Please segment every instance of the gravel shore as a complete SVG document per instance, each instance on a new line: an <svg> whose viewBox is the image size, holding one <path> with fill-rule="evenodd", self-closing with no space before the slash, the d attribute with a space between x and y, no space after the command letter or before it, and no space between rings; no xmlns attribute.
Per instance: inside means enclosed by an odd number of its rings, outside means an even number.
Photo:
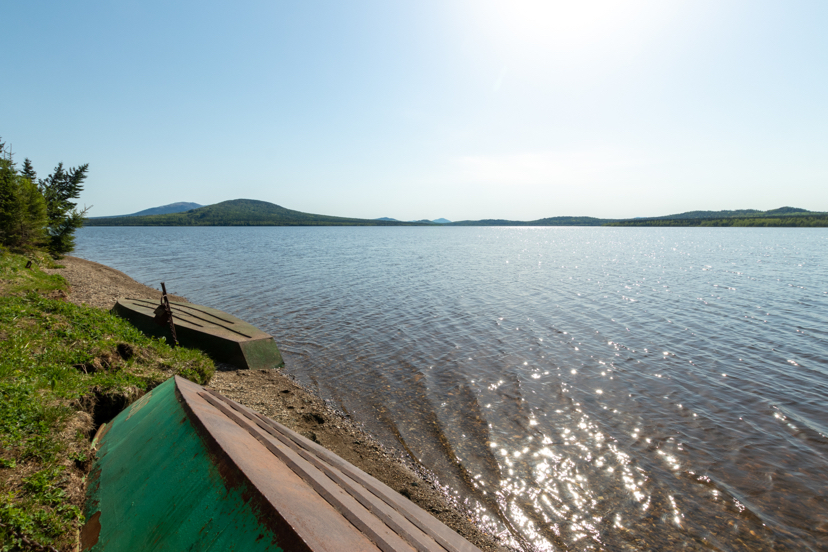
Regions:
<svg viewBox="0 0 828 552"><path fill-rule="evenodd" d="M328 405L311 391L301 386L279 370L235 370L228 366L220 366L209 386L230 398L310 438L401 493L486 552L502 550L493 538L478 527L468 513L450 500L447 492L438 485L430 473L406 456L385 448L362 429L358 423ZM106 266L67 255L58 262L65 267L47 271L63 275L71 285L68 301L107 310L111 309L118 297L126 296L160 301L161 292L139 283L123 273ZM186 301L184 297L170 296L173 300Z"/></svg>
<svg viewBox="0 0 828 552"><path fill-rule="evenodd" d="M119 297L130 297L161 301L162 292L137 282L122 272L101 264L70 256L65 256L56 263L65 267L57 269L42 269L48 273L62 275L69 283L71 287L68 300L74 304L91 306L105 310L110 310ZM169 295L170 300L187 301L182 297Z"/></svg>

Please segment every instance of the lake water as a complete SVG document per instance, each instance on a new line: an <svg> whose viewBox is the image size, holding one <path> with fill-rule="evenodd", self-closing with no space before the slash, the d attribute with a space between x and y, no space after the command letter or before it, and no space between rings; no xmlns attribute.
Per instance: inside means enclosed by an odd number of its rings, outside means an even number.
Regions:
<svg viewBox="0 0 828 552"><path fill-rule="evenodd" d="M287 371L362 423L382 441L419 459L475 511L479 519L521 550L828 550L828 231L823 229L571 228L123 228L92 227L79 230L76 255L112 266L155 288L164 280L169 291L240 316L273 335L284 354Z"/></svg>

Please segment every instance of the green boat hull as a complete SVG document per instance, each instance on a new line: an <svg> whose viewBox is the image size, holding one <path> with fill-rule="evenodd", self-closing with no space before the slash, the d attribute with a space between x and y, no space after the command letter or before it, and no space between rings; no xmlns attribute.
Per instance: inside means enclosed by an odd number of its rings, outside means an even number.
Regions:
<svg viewBox="0 0 828 552"><path fill-rule="evenodd" d="M177 399L174 380L170 379L122 413L103 437L96 465L89 480L85 515L88 521L82 533L82 550L116 552L128 552L144 550L195 551L250 551L283 550L277 535L261 521L261 514L248 499L251 491L241 477L233 487L223 483L229 474L222 474L213 455Z"/></svg>
<svg viewBox="0 0 828 552"><path fill-rule="evenodd" d="M80 534L83 552L181 551L390 552L480 552L476 547L392 489L321 446L223 396L177 376L160 385L117 416L96 439L100 447L88 484L85 511L86 522Z"/></svg>

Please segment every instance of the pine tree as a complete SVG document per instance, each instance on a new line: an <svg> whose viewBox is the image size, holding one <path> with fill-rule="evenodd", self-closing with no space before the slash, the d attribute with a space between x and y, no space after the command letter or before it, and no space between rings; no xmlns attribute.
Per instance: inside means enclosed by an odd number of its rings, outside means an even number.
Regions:
<svg viewBox="0 0 828 552"><path fill-rule="evenodd" d="M74 231L83 225L88 207L80 210L72 200L78 198L83 189L83 183L87 176L88 164L66 170L61 162L48 177L35 183L37 175L29 158L25 159L21 173L16 169L11 153L6 150L5 144L0 139L0 244L17 248L29 248L47 245L52 252L59 255L74 250Z"/></svg>
<svg viewBox="0 0 828 552"><path fill-rule="evenodd" d="M13 238L11 230L14 219L16 207L16 173L10 160L6 159L4 156L0 156L0 243L7 246L12 245ZM4 152L3 148L4 144L0 141L0 152Z"/></svg>
<svg viewBox="0 0 828 552"><path fill-rule="evenodd" d="M88 164L64 170L63 163L59 163L52 173L44 180L39 180L39 189L46 201L48 225L47 230L50 242L49 246L52 252L59 255L70 252L74 249L74 231L83 226L88 207L78 211L76 203L70 200L78 198L83 189L83 181L87 178Z"/></svg>
<svg viewBox="0 0 828 552"><path fill-rule="evenodd" d="M37 176L35 171L30 160L27 157L24 161L23 168L21 174L24 177L30 180L30 182L35 183L37 182L36 177Z"/></svg>
<svg viewBox="0 0 828 552"><path fill-rule="evenodd" d="M41 245L45 236L46 216L46 202L36 185L27 178L17 173L13 163L10 159L2 158L0 162L0 242L9 247L29 249Z"/></svg>

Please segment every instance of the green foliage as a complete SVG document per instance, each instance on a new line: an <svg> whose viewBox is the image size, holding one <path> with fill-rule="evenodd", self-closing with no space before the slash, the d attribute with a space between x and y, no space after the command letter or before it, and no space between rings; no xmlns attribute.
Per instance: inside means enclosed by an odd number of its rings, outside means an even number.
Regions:
<svg viewBox="0 0 828 552"><path fill-rule="evenodd" d="M21 171L21 175L25 178L27 178L30 182L35 183L37 182L36 176L37 176L35 171L29 158L25 158L23 167Z"/></svg>
<svg viewBox="0 0 828 552"><path fill-rule="evenodd" d="M52 173L39 183L40 190L46 201L48 222L49 247L52 252L59 255L70 252L74 249L74 231L83 226L88 207L78 211L76 203L70 200L79 198L83 188L83 182L87 178L88 164L66 170L60 162Z"/></svg>
<svg viewBox="0 0 828 552"><path fill-rule="evenodd" d="M17 173L12 162L6 159L0 159L0 239L5 246L20 249L31 249L40 245L43 241L45 235L46 215L46 203L37 186L28 179Z"/></svg>
<svg viewBox="0 0 828 552"><path fill-rule="evenodd" d="M0 519L4 524L13 528L18 535L22 534L39 543L59 543L65 535L66 528L81 522L83 518L80 508L67 501L67 494L64 489L67 479L64 466L50 466L22 479L22 489L17 492L8 492L0 495ZM16 535L8 534L0 551L25 549L22 541Z"/></svg>
<svg viewBox="0 0 828 552"><path fill-rule="evenodd" d="M66 289L67 285L65 280L59 275L48 274L36 268L41 265L50 268L58 267L47 254L40 252L35 252L27 256L12 254L6 254L0 255L0 274L4 275L0 285L0 295L24 295L30 292L47 293ZM24 268L29 260L33 261L36 269L32 270Z"/></svg>
<svg viewBox="0 0 828 552"><path fill-rule="evenodd" d="M25 549L16 535L23 535L40 543L68 549L74 544L76 532L82 522L78 493L68 493L72 480L79 481L83 473L79 468L92 457L86 428L78 430L78 410L92 411L95 402L111 396L127 404L176 373L202 384L207 383L214 372L213 362L200 351L171 347L162 339L151 339L122 319L102 310L79 306L52 297L68 287L63 277L44 274L37 265L47 259L37 257L31 269L23 268L28 259L20 255L5 254L0 257L0 376L0 522L11 529L0 528L0 551ZM131 355L118 353L123 350L127 344Z"/></svg>
<svg viewBox="0 0 828 552"><path fill-rule="evenodd" d="M36 173L29 158L25 159L22 171L18 173L10 154L5 155L5 145L0 142L0 189L0 244L15 249L33 249L46 245L53 254L59 255L74 250L74 230L83 226L87 209L79 210L72 200L78 198L83 189L83 181L87 178L88 164L66 170L61 162L47 178L36 183Z"/></svg>

